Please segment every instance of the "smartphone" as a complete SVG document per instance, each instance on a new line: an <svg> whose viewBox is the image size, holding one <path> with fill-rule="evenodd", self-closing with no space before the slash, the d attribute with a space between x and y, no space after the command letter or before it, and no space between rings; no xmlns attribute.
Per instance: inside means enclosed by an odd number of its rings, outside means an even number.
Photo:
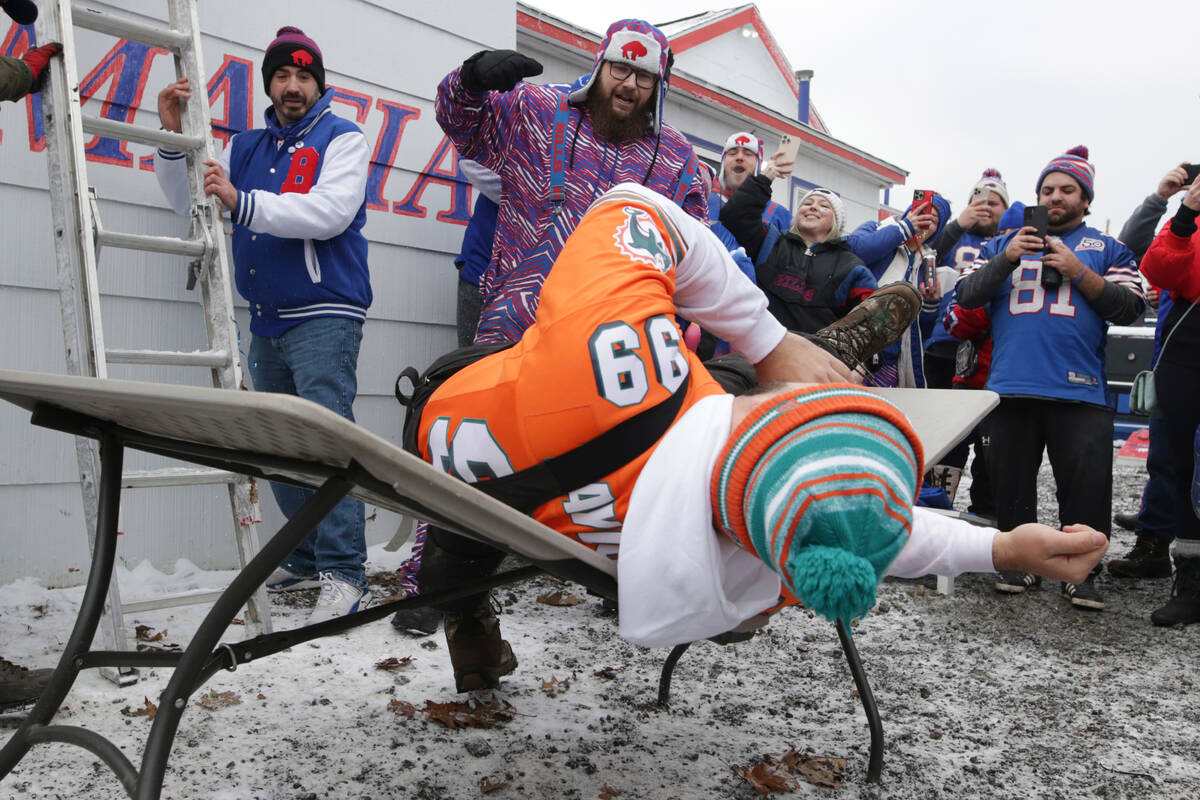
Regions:
<svg viewBox="0 0 1200 800"><path fill-rule="evenodd" d="M1040 205L1034 206L1026 206L1024 210L1023 226L1031 226L1037 229L1037 234L1044 239L1048 232L1048 207Z"/></svg>
<svg viewBox="0 0 1200 800"><path fill-rule="evenodd" d="M931 213L933 209L933 203L935 192L932 190L919 190L914 190L913 196L913 200L911 208L918 213Z"/></svg>
<svg viewBox="0 0 1200 800"><path fill-rule="evenodd" d="M991 191L987 186L976 186L973 190L970 202L973 203L981 198L986 197Z"/></svg>
<svg viewBox="0 0 1200 800"><path fill-rule="evenodd" d="M788 134L782 134L777 152L777 162L795 162L800 144L800 140Z"/></svg>
<svg viewBox="0 0 1200 800"><path fill-rule="evenodd" d="M1184 185L1189 186L1193 184L1200 175L1200 164L1186 164L1183 165L1187 176Z"/></svg>

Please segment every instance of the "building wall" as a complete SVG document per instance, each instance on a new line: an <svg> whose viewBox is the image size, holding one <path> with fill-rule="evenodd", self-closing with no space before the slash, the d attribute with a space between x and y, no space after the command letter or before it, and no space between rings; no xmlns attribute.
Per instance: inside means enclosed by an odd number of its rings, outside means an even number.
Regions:
<svg viewBox="0 0 1200 800"><path fill-rule="evenodd" d="M340 90L335 112L359 122L374 150L368 193L367 235L375 300L365 329L355 410L359 424L398 443L403 415L391 392L396 374L407 365L423 366L454 346L454 302L457 277L452 266L476 194L457 178L456 156L433 118L435 85L451 69L479 49L518 46L545 64L544 82L570 82L590 67L593 56L517 27L515 3L468 0L448 5L361 1L306 4L248 3L243 0L206 0L199 4L214 121L220 134L260 125L267 102L260 73L262 50L284 23L305 29L324 51L328 84ZM44 157L40 149L40 97L0 106L0 318L8 335L0 338L0 368L65 372ZM80 581L89 562L73 443L61 434L32 428L25 413L3 404L0 423L0 584L28 574L55 585ZM103 309L109 346L196 349L205 347L197 297L185 289L185 259L105 250L100 265ZM162 570L184 557L205 568L229 567L237 560L223 487L190 487L126 492L119 557L130 567L148 558ZM84 110L157 128L156 92L174 78L172 58L81 30L76 38L80 77L94 96ZM92 143L88 176L98 192L102 222L109 229L170 235L186 233L185 221L165 209L151 167L152 148L100 140ZM792 184L776 182L776 199L789 207L808 186L821 184L843 193L852 224L875 216L880 179L804 144ZM701 156L716 162L728 133L754 126L772 148L781 130L750 124L730 107L674 92L665 113L668 122L689 135ZM760 92L779 75L775 64L764 55L744 61L733 90L792 120L794 100ZM111 376L204 385L210 380L204 370L112 366ZM90 4L150 22L166 13L161 0ZM389 540L401 521L389 512L368 508L368 542ZM719 87L721 68L690 76L684 64L702 69L704 60L685 53L677 73ZM4 54L24 51L28 32L13 25L0 31ZM266 486L261 487L264 536L283 521ZM737 62L742 43L735 41L695 48ZM249 346L248 318L244 301L234 298L243 351ZM130 469L159 465L148 457L130 455Z"/></svg>
<svg viewBox="0 0 1200 800"><path fill-rule="evenodd" d="M268 103L260 72L262 50L284 23L302 28L323 48L328 84L342 90L334 112L358 121L375 150L367 225L374 300L364 332L356 413L359 423L394 442L400 439L403 412L391 393L395 376L405 365L424 365L454 345L455 274L452 265L475 194L456 181L456 157L433 118L433 100L438 80L478 49L514 46L514 3L469 0L451 5L394 3L342 0L331 14L329 4L248 3L243 0L206 0L199 4L207 78L222 76L211 108L215 122L233 130L260 125ZM40 96L0 107L0 315L7 335L0 338L0 367L65 373L44 153L40 146ZM31 427L26 413L4 403L0 415L0 584L28 574L55 585L80 581L89 561L73 442L68 436ZM104 251L100 263L103 314L109 346L197 349L206 346L197 295L185 290L185 260L125 251ZM130 567L147 558L167 570L182 556L205 568L230 567L236 558L226 495L222 487L185 487L125 492L119 557ZM174 76L171 56L131 45L114 51L115 38L77 30L77 58L83 86L95 85L84 111L99 115L105 98L114 102L103 114L157 128L156 95ZM186 234L185 220L166 210L147 159L153 148L102 141L90 148L89 177L99 196L102 223L109 229L169 235ZM111 376L207 385L206 370L112 366ZM160 0L88 4L146 22L165 19L166 4ZM400 521L395 515L368 507L368 541L389 540ZM31 29L0 27L0 53L22 52ZM282 520L269 491L262 487L263 534L273 531ZM250 339L245 302L234 297L243 353ZM149 458L131 454L129 468L151 466Z"/></svg>

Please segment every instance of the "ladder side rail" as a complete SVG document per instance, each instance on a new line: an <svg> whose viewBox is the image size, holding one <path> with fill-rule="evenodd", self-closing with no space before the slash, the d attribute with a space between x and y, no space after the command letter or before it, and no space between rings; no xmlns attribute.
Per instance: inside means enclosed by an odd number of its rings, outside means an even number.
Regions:
<svg viewBox="0 0 1200 800"><path fill-rule="evenodd" d="M191 37L191 45L180 49L176 61L177 74L188 75L194 89L190 101L185 103L181 120L183 132L204 138L203 159L196 154L189 155L189 186L192 195L193 239L208 237L211 248L198 266L205 321L211 349L229 352L230 357L225 367L212 369L214 386L233 391L241 390L243 379L239 357L239 345L220 202L203 194L203 161L215 157L202 54L201 34L196 0L169 0L171 27ZM241 565L248 563L260 550L258 524L261 518L254 485L250 478L228 484L235 540ZM251 595L246 607L246 624L249 635L272 632L270 605L263 585Z"/></svg>
<svg viewBox="0 0 1200 800"><path fill-rule="evenodd" d="M42 93L48 176L54 232L54 244L67 371L73 375L107 377L95 254L91 237L94 222L88 193L75 53L70 4L67 0L52 0L44 5L36 27L39 41L59 41L64 46L60 58L50 60L48 67L51 71ZM98 520L100 459L97 442L89 438L75 437L86 532L90 548L94 550ZM107 594L105 622L101 627L102 640L109 648L126 649L119 591L116 581L110 581Z"/></svg>

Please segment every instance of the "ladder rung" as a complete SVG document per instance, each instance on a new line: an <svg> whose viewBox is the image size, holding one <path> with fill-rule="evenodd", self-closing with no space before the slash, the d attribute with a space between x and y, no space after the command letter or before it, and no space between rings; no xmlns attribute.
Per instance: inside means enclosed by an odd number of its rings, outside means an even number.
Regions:
<svg viewBox="0 0 1200 800"><path fill-rule="evenodd" d="M121 483L122 488L145 488L213 484L222 484L234 482L242 478L239 474L224 470L189 468L164 468L152 470L136 470L123 472Z"/></svg>
<svg viewBox="0 0 1200 800"><path fill-rule="evenodd" d="M228 365L230 361L229 354L224 350L186 352L178 351L134 350L122 349L106 349L106 356L109 363L176 366L223 367Z"/></svg>
<svg viewBox="0 0 1200 800"><path fill-rule="evenodd" d="M89 133L136 143L158 146L166 149L185 152L196 151L203 147L204 141L202 137L186 135L164 130L158 130L90 115L83 115L81 121L83 130Z"/></svg>
<svg viewBox="0 0 1200 800"><path fill-rule="evenodd" d="M121 608L123 612L135 613L165 608L204 603L214 603L222 594L224 590L200 590L189 592L183 592L141 601L121 602Z"/></svg>
<svg viewBox="0 0 1200 800"><path fill-rule="evenodd" d="M108 231L99 231L96 238L102 246L186 256L202 256L206 247L204 241L170 237L136 234Z"/></svg>
<svg viewBox="0 0 1200 800"><path fill-rule="evenodd" d="M190 37L181 32L148 25L126 18L112 15L74 3L72 3L72 18L75 26L143 43L178 51L190 44Z"/></svg>

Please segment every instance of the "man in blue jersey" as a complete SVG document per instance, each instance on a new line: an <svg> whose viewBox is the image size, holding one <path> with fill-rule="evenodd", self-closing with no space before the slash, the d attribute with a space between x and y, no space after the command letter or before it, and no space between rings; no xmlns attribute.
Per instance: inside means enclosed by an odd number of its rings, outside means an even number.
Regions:
<svg viewBox="0 0 1200 800"><path fill-rule="evenodd" d="M266 127L238 133L217 159L206 162L204 192L219 199L233 218L233 255L237 288L249 304L252 336L247 361L256 390L293 394L314 401L352 421L363 322L372 299L367 262L367 242L361 231L366 219L365 194L370 148L360 128L329 110L334 91L326 87L321 50L296 27L283 27L265 51L261 74L272 105L265 113ZM268 590L321 588L310 624L357 611L371 604L364 571L366 557L364 508L362 502L345 497L268 579ZM155 172L169 201L178 213L187 214L190 203L183 153L158 150ZM192 93L186 78L166 86L157 99L160 121L167 130L180 131L180 103ZM290 518L312 493L286 484L270 484L282 512Z"/></svg>
<svg viewBox="0 0 1200 800"><path fill-rule="evenodd" d="M1107 323L1128 324L1143 312L1144 298L1134 255L1126 246L1082 222L1093 197L1094 169L1082 145L1050 161L1037 179L1037 203L1048 207L1048 237L1044 240L1032 225L988 241L976 261L980 266L959 280L957 301L964 309L986 306L991 318L994 350L987 387L1001 394L1000 404L989 418L995 499L1000 528L1037 519L1037 477L1044 449L1048 453L1055 476L1061 521L1087 524L1108 534L1111 520L1113 410L1108 406L1104 368ZM1105 604L1093 582L1099 566L1082 584L1064 584L1063 591L1077 607L1100 610ZM1003 573L996 585L998 592L1019 593L1041 581L1027 573Z"/></svg>
<svg viewBox="0 0 1200 800"><path fill-rule="evenodd" d="M1009 204L1007 188L998 170L988 167L973 187L967 205L957 217L948 221L934 244L939 266L953 268L959 276L972 264L986 242L997 233L999 222ZM925 343L924 374L928 388L948 389L952 387L956 366L956 356L961 342L950 334L943 322L955 300L955 292L951 290L942 296L931 336ZM964 440L931 469L927 485L944 489L951 504L955 501L956 492L968 454L969 441ZM972 499L991 496L985 461L977 449L972 471ZM989 502L984 509L990 516L992 509Z"/></svg>

